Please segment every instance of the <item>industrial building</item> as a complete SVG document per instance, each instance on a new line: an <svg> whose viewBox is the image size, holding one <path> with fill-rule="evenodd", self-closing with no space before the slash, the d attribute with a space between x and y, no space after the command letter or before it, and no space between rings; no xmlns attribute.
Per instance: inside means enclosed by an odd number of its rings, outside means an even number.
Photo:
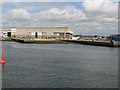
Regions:
<svg viewBox="0 0 120 90"><path fill-rule="evenodd" d="M115 34L117 35L111 35L107 37L107 38L111 40L120 41L120 34Z"/></svg>
<svg viewBox="0 0 120 90"><path fill-rule="evenodd" d="M4 30L0 30L0 37L7 37L11 36L11 30L6 29Z"/></svg>
<svg viewBox="0 0 120 90"><path fill-rule="evenodd" d="M9 36L14 37L22 37L37 38L47 38L45 39L53 38L57 38L66 39L64 38L69 39L71 39L73 35L73 33L71 29L67 27L12 27L11 30L11 34L10 32Z"/></svg>

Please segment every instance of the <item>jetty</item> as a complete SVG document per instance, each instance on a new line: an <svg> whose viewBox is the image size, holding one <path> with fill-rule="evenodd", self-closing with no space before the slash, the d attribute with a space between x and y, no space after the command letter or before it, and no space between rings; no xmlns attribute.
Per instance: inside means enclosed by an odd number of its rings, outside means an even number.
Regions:
<svg viewBox="0 0 120 90"><path fill-rule="evenodd" d="M35 44L33 43L40 44L65 44L74 43L72 42L67 42L63 40L59 39L32 39L28 38L24 39L16 38L11 38L13 41L21 43L28 43Z"/></svg>
<svg viewBox="0 0 120 90"><path fill-rule="evenodd" d="M40 44L79 44L88 45L99 46L114 47L120 47L120 41L110 40L79 40L65 39L38 39L24 38L7 38L3 39L0 40L4 41L13 41L21 43L27 43L31 44L29 43L33 44L31 43L35 44L33 43Z"/></svg>
<svg viewBox="0 0 120 90"><path fill-rule="evenodd" d="M78 43L79 44L92 45L97 46L101 46L114 47L120 47L120 42L115 41L111 40L107 41L103 40L103 41L98 40L100 41L96 41L84 40L64 40L64 41Z"/></svg>

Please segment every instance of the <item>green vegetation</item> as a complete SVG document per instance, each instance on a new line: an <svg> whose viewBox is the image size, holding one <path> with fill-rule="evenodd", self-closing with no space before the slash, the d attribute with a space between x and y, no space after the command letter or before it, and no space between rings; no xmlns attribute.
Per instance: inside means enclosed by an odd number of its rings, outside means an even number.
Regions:
<svg viewBox="0 0 120 90"><path fill-rule="evenodd" d="M75 37L82 37L82 35L72 35Z"/></svg>
<svg viewBox="0 0 120 90"><path fill-rule="evenodd" d="M93 36L89 36L81 35L72 35L75 37L94 37L94 34Z"/></svg>
<svg viewBox="0 0 120 90"><path fill-rule="evenodd" d="M105 36L101 36L101 38L107 38Z"/></svg>
<svg viewBox="0 0 120 90"><path fill-rule="evenodd" d="M2 37L2 41L12 41L12 39L8 37L4 37L3 39Z"/></svg>

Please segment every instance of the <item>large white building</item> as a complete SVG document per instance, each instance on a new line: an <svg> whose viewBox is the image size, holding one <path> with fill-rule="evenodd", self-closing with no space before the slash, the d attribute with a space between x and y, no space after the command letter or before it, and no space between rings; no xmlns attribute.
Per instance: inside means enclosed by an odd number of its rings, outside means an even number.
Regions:
<svg viewBox="0 0 120 90"><path fill-rule="evenodd" d="M11 36L9 33L9 36L16 37L24 37L39 38L64 38L71 39L73 35L73 33L71 29L67 27L12 27L11 30Z"/></svg>

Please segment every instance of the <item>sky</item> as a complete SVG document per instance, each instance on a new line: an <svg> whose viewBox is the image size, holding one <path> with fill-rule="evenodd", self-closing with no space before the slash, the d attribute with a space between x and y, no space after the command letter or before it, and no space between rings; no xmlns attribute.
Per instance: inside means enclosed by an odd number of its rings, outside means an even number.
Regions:
<svg viewBox="0 0 120 90"><path fill-rule="evenodd" d="M79 2L76 0L76 2L70 2L67 0L65 0L61 2L57 2L54 0L50 0L50 2L30 2L32 1L26 2L17 2L13 1L9 2L7 1L2 3L2 25L3 29L9 29L12 27L70 27L74 33L74 34L91 35L104 35L117 34L118 32L118 0L81 0L81 2Z"/></svg>

